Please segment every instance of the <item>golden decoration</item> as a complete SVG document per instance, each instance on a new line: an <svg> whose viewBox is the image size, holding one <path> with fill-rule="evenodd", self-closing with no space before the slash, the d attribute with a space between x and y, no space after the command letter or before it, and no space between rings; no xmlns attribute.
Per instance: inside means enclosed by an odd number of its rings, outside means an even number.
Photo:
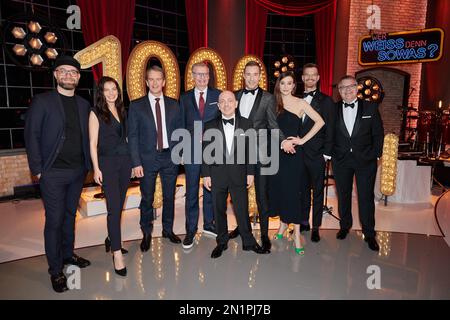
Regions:
<svg viewBox="0 0 450 320"><path fill-rule="evenodd" d="M161 179L159 173L156 179L154 195L153 207L154 209L161 208L163 203L162 188Z"/></svg>
<svg viewBox="0 0 450 320"><path fill-rule="evenodd" d="M254 183L248 190L248 210L249 214L257 215L258 214L258 210L256 200L256 193Z"/></svg>
<svg viewBox="0 0 450 320"><path fill-rule="evenodd" d="M232 90L235 91L242 89L244 86L244 81L243 74L245 66L249 61L255 61L260 65L261 69L261 78L258 86L265 90L268 90L268 85L267 72L264 63L260 60L258 56L254 55L246 55L241 57L237 63L234 69L233 76L233 86Z"/></svg>
<svg viewBox="0 0 450 320"><path fill-rule="evenodd" d="M396 189L397 167L398 148L399 138L397 135L390 133L385 136L384 139L383 151L381 169L381 179L380 188L382 194L388 196L393 195Z"/></svg>
<svg viewBox="0 0 450 320"><path fill-rule="evenodd" d="M156 41L144 41L137 45L132 51L128 60L126 78L127 76L127 90L130 101L145 96L147 93L145 81L145 73L148 61L153 57L157 58L161 63L162 67L165 71L166 81L164 89L164 94L174 99L178 99L180 92L180 74L177 59L168 46Z"/></svg>
<svg viewBox="0 0 450 320"><path fill-rule="evenodd" d="M99 63L102 63L102 75L111 77L117 81L122 90L122 67L121 44L119 39L112 34L101 39L75 54L74 58L80 62L82 70L93 66Z"/></svg>
<svg viewBox="0 0 450 320"><path fill-rule="evenodd" d="M215 81L214 87L222 91L227 89L227 79L225 66L223 61L219 54L214 50L210 48L202 47L194 51L191 55L187 63L185 71L185 92L195 87L195 83L192 74L192 67L195 63L204 62L208 62L212 67L214 73L214 77Z"/></svg>

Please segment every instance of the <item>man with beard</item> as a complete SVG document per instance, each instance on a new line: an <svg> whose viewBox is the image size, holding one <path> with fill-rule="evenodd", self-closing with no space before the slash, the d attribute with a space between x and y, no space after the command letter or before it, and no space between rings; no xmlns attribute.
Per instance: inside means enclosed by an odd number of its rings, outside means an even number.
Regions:
<svg viewBox="0 0 450 320"><path fill-rule="evenodd" d="M62 56L55 61L53 74L57 83L57 88L53 91L37 95L33 99L27 115L25 127L25 140L29 166L32 174L39 179L41 193L45 209L45 225L44 232L45 250L53 289L57 292L63 292L68 290L66 277L63 272L64 265L69 264L84 268L90 265L89 261L74 254L74 237L76 212L86 173L91 167L88 132L88 120L90 108L89 102L74 93L80 78L80 63L70 56Z"/></svg>

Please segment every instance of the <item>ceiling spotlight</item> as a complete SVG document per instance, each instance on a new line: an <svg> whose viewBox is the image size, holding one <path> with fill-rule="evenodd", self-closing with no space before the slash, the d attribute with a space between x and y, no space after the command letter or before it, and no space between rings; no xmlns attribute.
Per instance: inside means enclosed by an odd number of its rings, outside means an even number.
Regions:
<svg viewBox="0 0 450 320"><path fill-rule="evenodd" d="M11 32L16 39L23 39L26 35L26 33L23 28L19 27L14 27L11 31Z"/></svg>
<svg viewBox="0 0 450 320"><path fill-rule="evenodd" d="M293 61L289 62L288 66L289 66L290 69L294 69L295 65Z"/></svg>
<svg viewBox="0 0 450 320"><path fill-rule="evenodd" d="M48 48L45 52L45 53L49 59L56 59L57 55L58 57L58 52L53 48Z"/></svg>
<svg viewBox="0 0 450 320"><path fill-rule="evenodd" d="M279 68L281 64L280 65L280 61L276 61L274 64L275 67L278 68Z"/></svg>
<svg viewBox="0 0 450 320"><path fill-rule="evenodd" d="M30 21L28 25L28 29L32 32L35 33L39 33L41 30L42 29L39 23L34 21Z"/></svg>
<svg viewBox="0 0 450 320"><path fill-rule="evenodd" d="M371 76L366 76L358 79L358 98L377 103L381 103L384 97L384 92L381 84L379 80Z"/></svg>
<svg viewBox="0 0 450 320"><path fill-rule="evenodd" d="M56 37L55 33L51 32L47 32L44 37L47 43L52 43L52 44L56 43L56 42L58 38Z"/></svg>
<svg viewBox="0 0 450 320"><path fill-rule="evenodd" d="M289 62L288 61L288 57L286 56L285 56L282 58L282 62L285 63Z"/></svg>
<svg viewBox="0 0 450 320"><path fill-rule="evenodd" d="M37 38L32 38L29 42L29 44L32 48L37 50L41 48L42 44L41 40Z"/></svg>
<svg viewBox="0 0 450 320"><path fill-rule="evenodd" d="M40 55L34 54L33 54L30 59L30 60L33 65L37 65L40 66L43 62L44 60L43 59Z"/></svg>
<svg viewBox="0 0 450 320"><path fill-rule="evenodd" d="M274 75L277 79L280 75L280 72L278 70L274 72Z"/></svg>
<svg viewBox="0 0 450 320"><path fill-rule="evenodd" d="M282 72L286 72L287 71L287 67L285 66L284 65L281 69Z"/></svg>
<svg viewBox="0 0 450 320"><path fill-rule="evenodd" d="M16 55L20 56L24 56L26 54L27 50L24 45L19 44L15 44L13 48L12 49Z"/></svg>

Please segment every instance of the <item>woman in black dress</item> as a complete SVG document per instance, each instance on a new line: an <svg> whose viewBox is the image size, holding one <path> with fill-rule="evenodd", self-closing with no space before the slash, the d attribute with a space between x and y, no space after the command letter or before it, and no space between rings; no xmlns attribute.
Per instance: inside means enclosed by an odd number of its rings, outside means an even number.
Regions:
<svg viewBox="0 0 450 320"><path fill-rule="evenodd" d="M300 237L300 229L302 202L302 195L306 190L305 166L304 165L302 145L314 136L324 124L323 120L317 112L304 100L293 96L296 89L296 82L293 72L285 72L280 75L276 82L274 93L277 103L277 122L284 135L292 139L295 145L295 153L287 153L280 151L279 164L279 170L272 178L270 197L271 210L275 215L280 215L280 226L275 238L281 239L289 224L294 224L295 253L304 255L304 249L301 244ZM299 138L299 133L302 123L302 118L305 113L310 118L316 123L303 138Z"/></svg>
<svg viewBox="0 0 450 320"><path fill-rule="evenodd" d="M116 273L122 276L126 276L127 270L125 266L122 254L127 252L121 245L121 216L132 172L132 168L127 141L126 113L118 83L113 78L104 76L99 80L95 106L90 115L89 122L90 149L94 172L94 181L102 186L105 196L107 208L107 220L108 236L105 241L106 252L112 251L114 268Z"/></svg>

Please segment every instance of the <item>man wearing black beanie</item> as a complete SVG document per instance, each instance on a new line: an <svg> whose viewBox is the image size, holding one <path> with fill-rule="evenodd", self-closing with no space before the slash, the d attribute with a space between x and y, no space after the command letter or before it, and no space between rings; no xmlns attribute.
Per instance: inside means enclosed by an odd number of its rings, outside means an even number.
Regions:
<svg viewBox="0 0 450 320"><path fill-rule="evenodd" d="M52 287L57 292L63 292L68 290L66 277L63 272L64 265L71 264L83 268L88 266L91 262L74 254L74 236L76 212L86 173L91 167L88 132L88 119L90 108L89 102L74 93L80 78L80 63L71 56L61 56L55 62L53 73L57 83L56 90L34 96L26 118L25 129L25 140L29 166L32 174L39 179L41 193L45 209L45 225L44 232L45 250L49 266L48 272L51 276Z"/></svg>

